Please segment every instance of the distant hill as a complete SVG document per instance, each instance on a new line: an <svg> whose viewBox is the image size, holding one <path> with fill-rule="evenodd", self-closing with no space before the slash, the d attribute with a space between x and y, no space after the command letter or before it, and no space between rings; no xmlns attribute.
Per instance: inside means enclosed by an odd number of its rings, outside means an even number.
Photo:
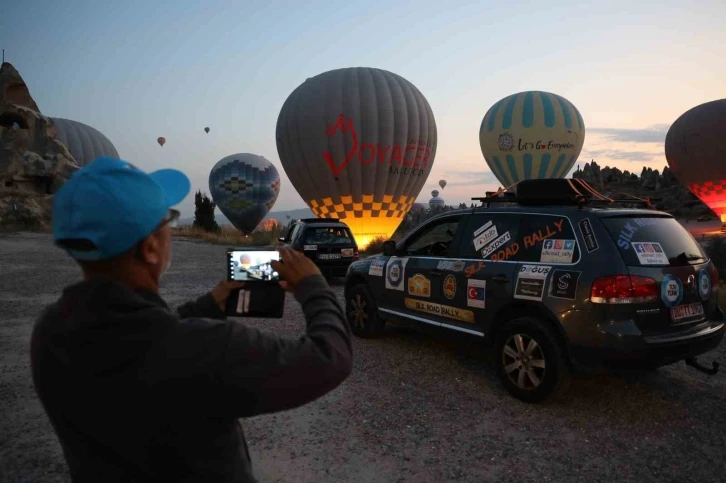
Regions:
<svg viewBox="0 0 726 483"><path fill-rule="evenodd" d="M303 208L299 209L282 211L274 211L269 213L263 220L274 219L282 224L286 224L291 220L299 218L313 217L315 216L309 208ZM217 209L215 212L215 219L220 226L231 225L228 219ZM180 218L180 224L193 224L194 218L192 217Z"/></svg>

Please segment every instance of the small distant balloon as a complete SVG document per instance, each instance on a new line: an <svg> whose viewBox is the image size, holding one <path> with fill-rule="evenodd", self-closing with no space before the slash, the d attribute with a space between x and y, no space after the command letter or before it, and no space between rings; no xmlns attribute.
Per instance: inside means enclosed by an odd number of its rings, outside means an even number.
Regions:
<svg viewBox="0 0 726 483"><path fill-rule="evenodd" d="M206 133L209 133L210 129L209 127L205 127L204 129Z"/></svg>
<svg viewBox="0 0 726 483"><path fill-rule="evenodd" d="M443 179L439 181L439 186L443 189L444 189L447 183L446 180Z"/></svg>
<svg viewBox="0 0 726 483"><path fill-rule="evenodd" d="M164 143L165 145L166 139L163 137L158 137L157 140L158 144L163 147Z"/></svg>

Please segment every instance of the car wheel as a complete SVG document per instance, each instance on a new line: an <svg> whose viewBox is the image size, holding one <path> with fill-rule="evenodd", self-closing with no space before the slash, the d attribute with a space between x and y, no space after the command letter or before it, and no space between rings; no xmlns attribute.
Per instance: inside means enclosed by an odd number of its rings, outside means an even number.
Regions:
<svg viewBox="0 0 726 483"><path fill-rule="evenodd" d="M495 346L495 362L500 380L511 395L523 401L533 403L564 394L569 386L571 376L558 335L548 325L537 319L529 317L521 317L508 322L498 333Z"/></svg>
<svg viewBox="0 0 726 483"><path fill-rule="evenodd" d="M364 284L358 284L349 289L346 301L346 310L347 318L353 333L360 337L374 337L380 335L383 331L385 323L377 314L377 307L368 287Z"/></svg>

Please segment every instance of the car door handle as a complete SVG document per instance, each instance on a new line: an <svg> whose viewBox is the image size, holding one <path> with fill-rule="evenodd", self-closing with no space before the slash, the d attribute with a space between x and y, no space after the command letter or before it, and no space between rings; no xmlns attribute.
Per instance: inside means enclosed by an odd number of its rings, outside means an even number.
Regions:
<svg viewBox="0 0 726 483"><path fill-rule="evenodd" d="M507 283L509 282L509 278L505 275L503 274L499 274L492 277L492 281L499 283Z"/></svg>

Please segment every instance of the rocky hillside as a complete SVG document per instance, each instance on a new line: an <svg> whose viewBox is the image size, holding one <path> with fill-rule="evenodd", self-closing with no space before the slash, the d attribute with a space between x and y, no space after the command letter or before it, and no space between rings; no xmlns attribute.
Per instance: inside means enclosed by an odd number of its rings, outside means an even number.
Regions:
<svg viewBox="0 0 726 483"><path fill-rule="evenodd" d="M716 218L715 214L683 185L678 180L667 166L661 172L644 167L639 175L626 170L622 171L617 168L606 167L602 168L594 161L587 163L573 174L573 178L582 178L602 193L612 198L625 199L631 196L650 199L656 208L670 213L677 217L694 218L705 215L709 217Z"/></svg>
<svg viewBox="0 0 726 483"><path fill-rule="evenodd" d="M52 195L79 167L66 146L58 140L52 120L42 114L17 70L10 63L3 63L0 67L0 227L26 228L37 228L49 225L52 205Z"/></svg>

